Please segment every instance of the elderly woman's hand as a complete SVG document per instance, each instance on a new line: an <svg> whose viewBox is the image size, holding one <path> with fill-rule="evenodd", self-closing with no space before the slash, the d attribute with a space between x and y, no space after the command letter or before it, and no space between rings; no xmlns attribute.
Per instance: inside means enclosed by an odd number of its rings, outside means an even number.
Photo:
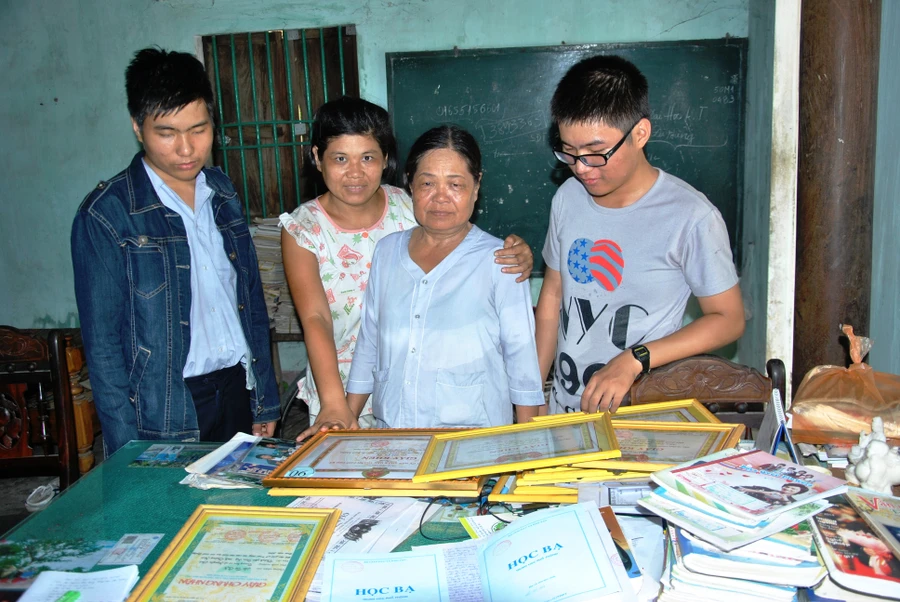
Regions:
<svg viewBox="0 0 900 602"><path fill-rule="evenodd" d="M496 263L508 266L502 269L503 273L520 274L515 282L521 282L529 278L533 268L534 263L534 259L532 251L528 244L519 236L511 234L504 241L504 248L494 252Z"/></svg>

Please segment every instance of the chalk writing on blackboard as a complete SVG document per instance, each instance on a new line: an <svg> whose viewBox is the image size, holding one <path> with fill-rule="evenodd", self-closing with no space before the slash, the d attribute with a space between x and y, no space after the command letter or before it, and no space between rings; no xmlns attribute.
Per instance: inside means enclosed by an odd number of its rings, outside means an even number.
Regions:
<svg viewBox="0 0 900 602"><path fill-rule="evenodd" d="M502 238L513 232L523 237L534 250L536 274L543 270L541 250L545 239L552 196L571 171L552 157L550 101L557 82L578 61L594 54L617 54L635 63L649 80L652 134L645 149L651 164L683 179L706 195L722 212L731 240L736 262L740 263L740 232L743 186L743 122L747 41L742 39L713 40L470 50L457 49L433 52L391 53L387 55L388 96L401 158L422 132L441 123L455 123L471 131L481 145L484 173L474 220L482 229Z"/></svg>

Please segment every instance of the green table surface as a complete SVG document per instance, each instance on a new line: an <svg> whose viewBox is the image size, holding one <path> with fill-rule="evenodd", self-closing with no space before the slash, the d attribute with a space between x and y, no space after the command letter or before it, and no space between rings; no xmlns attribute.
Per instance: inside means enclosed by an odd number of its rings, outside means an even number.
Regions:
<svg viewBox="0 0 900 602"><path fill-rule="evenodd" d="M187 475L183 467L133 467L128 465L145 449L158 441L132 441L125 445L58 496L47 508L32 515L3 536L9 541L43 540L61 540L116 541L127 533L164 533L162 539L138 568L143 577L199 504L284 507L296 499L291 497L269 497L265 489L202 490L178 483ZM426 530L431 537L450 538L467 537L460 523L431 523ZM416 533L395 551L400 551L414 546L434 544ZM114 567L94 567L98 570Z"/></svg>

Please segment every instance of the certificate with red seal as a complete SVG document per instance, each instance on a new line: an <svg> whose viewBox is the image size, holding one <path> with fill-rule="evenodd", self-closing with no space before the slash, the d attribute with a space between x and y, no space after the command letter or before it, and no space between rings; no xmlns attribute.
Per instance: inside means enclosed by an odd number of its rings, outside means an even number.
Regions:
<svg viewBox="0 0 900 602"><path fill-rule="evenodd" d="M336 430L317 433L264 480L262 484L266 487L308 489L319 488L334 495L359 495L361 490L378 490L382 496L385 491L396 491L411 495L411 490L445 491L452 495L467 493L477 494L484 479L461 479L430 483L425 486L414 484L412 480L434 435L458 432L453 429L374 429L346 431Z"/></svg>

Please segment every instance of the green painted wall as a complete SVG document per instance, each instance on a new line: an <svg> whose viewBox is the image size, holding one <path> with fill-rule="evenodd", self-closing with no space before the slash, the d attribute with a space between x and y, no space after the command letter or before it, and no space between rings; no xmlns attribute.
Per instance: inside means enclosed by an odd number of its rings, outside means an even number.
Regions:
<svg viewBox="0 0 900 602"><path fill-rule="evenodd" d="M375 0L363 1L341 0L0 0L0 53L4 86L0 92L0 253L0 323L26 327L77 326L68 241L72 217L80 200L102 178L108 178L124 167L137 149L125 105L123 72L134 51L149 45L194 52L196 35L352 24L357 25L362 94L383 106L386 102L384 53L397 51L606 42L651 41L748 36L748 0L599 0L552 3L542 0Z"/></svg>
<svg viewBox="0 0 900 602"><path fill-rule="evenodd" d="M749 13L749 41L748 55L744 190L744 198L741 285L747 319L746 330L738 345L740 361L764 371L766 362L766 340L769 216L771 168L771 128L773 89L772 85L774 50L774 0L750 0Z"/></svg>
<svg viewBox="0 0 900 602"><path fill-rule="evenodd" d="M900 2L893 0L882 0L881 48L879 70L879 106L877 126L872 275L870 333L863 333L873 338L875 343L869 357L869 363L877 370L900 375L900 185L900 113L895 109L900 95L900 78L897 67L900 56Z"/></svg>

